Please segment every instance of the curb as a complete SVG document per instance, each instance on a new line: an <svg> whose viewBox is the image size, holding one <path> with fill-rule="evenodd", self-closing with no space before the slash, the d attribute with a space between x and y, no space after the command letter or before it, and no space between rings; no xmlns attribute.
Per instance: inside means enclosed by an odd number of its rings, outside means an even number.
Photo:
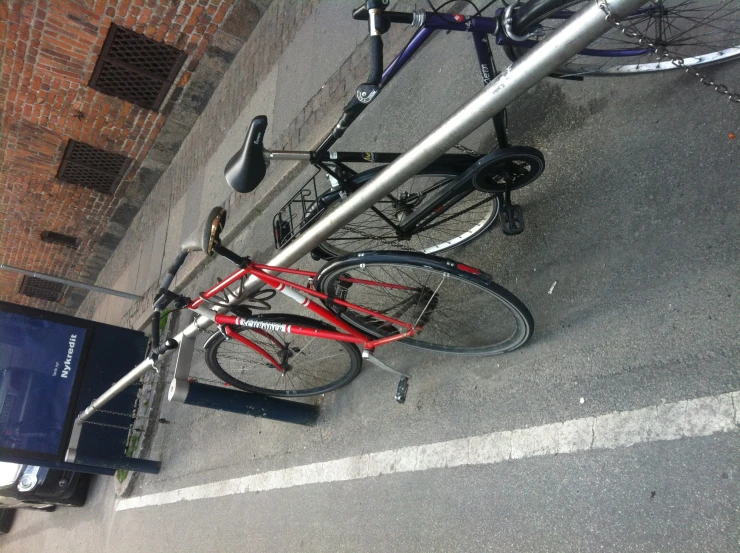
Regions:
<svg viewBox="0 0 740 553"><path fill-rule="evenodd" d="M164 397L167 387L167 377L174 357L169 357L159 371L151 371L145 374L140 380L143 385L140 392L134 426L129 436L136 435L140 436L137 446L131 454L131 458L148 458L152 453L156 434L159 426ZM116 474L115 481L115 492L117 497L122 498L130 496L140 474L132 471L127 471L124 481L119 481ZM168 321L164 333L169 333L178 327L181 311L174 311Z"/></svg>

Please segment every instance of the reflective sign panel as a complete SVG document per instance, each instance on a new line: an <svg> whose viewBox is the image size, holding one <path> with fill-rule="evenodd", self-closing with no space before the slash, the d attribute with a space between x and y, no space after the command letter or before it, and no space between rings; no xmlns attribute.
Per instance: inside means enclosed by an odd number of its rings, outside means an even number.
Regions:
<svg viewBox="0 0 740 553"><path fill-rule="evenodd" d="M77 374L83 355L88 329L54 320L41 319L15 312L0 311L0 448L55 455L60 450L68 422L68 412L75 386Z"/></svg>

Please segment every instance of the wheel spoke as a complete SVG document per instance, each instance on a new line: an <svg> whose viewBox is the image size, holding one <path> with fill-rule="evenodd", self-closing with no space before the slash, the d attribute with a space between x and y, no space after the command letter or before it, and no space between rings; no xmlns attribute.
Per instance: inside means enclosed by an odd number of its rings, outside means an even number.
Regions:
<svg viewBox="0 0 740 553"><path fill-rule="evenodd" d="M453 204L441 215L433 219L427 224L423 223L408 236L401 236L382 217L399 222L430 199L455 176L449 174L434 175L419 175L406 182L394 194L395 200L376 203L373 207L330 237L322 246L334 256L365 250L384 249L419 250L430 253L446 250L469 240L492 224L497 211L496 199L479 191L473 191Z"/></svg>
<svg viewBox="0 0 740 553"><path fill-rule="evenodd" d="M522 342L522 318L511 304L485 285L457 276L452 269L442 270L428 266L376 261L365 259L362 266L346 267L336 270L359 280L346 289L346 299L350 302L423 329L416 335L403 341L412 345L434 350L474 354L484 354L502 351ZM359 314L349 309L340 313L345 320L364 331L377 336L386 336L405 332L405 328L375 317ZM361 281L373 281L397 284L403 287L390 289L366 284ZM333 284L327 284L329 292ZM401 254L378 254L385 256Z"/></svg>
<svg viewBox="0 0 740 553"><path fill-rule="evenodd" d="M735 0L699 0L689 1L667 0L660 6L642 8L626 19L628 23L670 52L686 59L685 66L720 62L738 57L740 45L740 3ZM636 55L611 57L605 56L577 55L559 70L563 75L613 74L626 74L674 69L674 65L652 52ZM616 29L611 29L590 46L590 50L623 50L638 51L643 49L636 40L625 37ZM547 19L540 23L547 35L568 20ZM576 3L569 7L569 11L575 12L584 4Z"/></svg>
<svg viewBox="0 0 740 553"><path fill-rule="evenodd" d="M341 342L297 335L287 335L265 330L277 343L249 329L245 328L238 331L246 338L262 348L282 363L283 371L279 370L259 353L236 340L218 340L209 349L206 359L211 370L224 381L243 390L281 396L312 395L333 389L349 381L359 371L359 355L354 345ZM311 327L312 322L300 318L290 324Z"/></svg>

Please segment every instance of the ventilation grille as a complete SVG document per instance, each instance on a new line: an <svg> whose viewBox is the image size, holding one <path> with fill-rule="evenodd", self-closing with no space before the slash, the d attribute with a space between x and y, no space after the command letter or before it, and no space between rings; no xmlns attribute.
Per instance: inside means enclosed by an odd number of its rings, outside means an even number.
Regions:
<svg viewBox="0 0 740 553"><path fill-rule="evenodd" d="M59 180L87 187L102 193L111 194L122 179L130 163L130 159L122 155L104 151L86 144L70 140L68 144L60 167L57 176Z"/></svg>
<svg viewBox="0 0 740 553"><path fill-rule="evenodd" d="M20 293L29 297L41 299L53 302L59 302L63 296L64 286L60 283L48 281L40 278L25 276L21 284Z"/></svg>
<svg viewBox="0 0 740 553"><path fill-rule="evenodd" d="M158 110L188 54L173 47L157 42L142 35L112 24L92 76L89 86L104 93L131 102L147 109Z"/></svg>
<svg viewBox="0 0 740 553"><path fill-rule="evenodd" d="M73 236L68 235L51 231L43 231L41 234L41 240L48 243L64 246L75 249L79 247L80 243L80 239Z"/></svg>

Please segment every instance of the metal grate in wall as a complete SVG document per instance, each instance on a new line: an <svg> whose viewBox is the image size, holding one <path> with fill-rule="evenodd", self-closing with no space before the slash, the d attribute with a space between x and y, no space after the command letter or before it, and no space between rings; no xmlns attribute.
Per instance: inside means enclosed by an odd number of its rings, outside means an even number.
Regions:
<svg viewBox="0 0 740 553"><path fill-rule="evenodd" d="M64 291L64 287L61 283L53 282L42 279L36 277L24 276L19 292L29 297L41 299L53 302L59 302L62 298Z"/></svg>
<svg viewBox="0 0 740 553"><path fill-rule="evenodd" d="M157 42L142 35L116 25L111 26L92 76L89 86L102 92L136 104L147 109L158 110L162 103L187 56L186 53L171 46Z"/></svg>
<svg viewBox="0 0 740 553"><path fill-rule="evenodd" d="M105 151L83 143L69 140L64 156L57 175L59 180L87 187L102 193L111 194L120 182L129 166L130 159L122 155Z"/></svg>
<svg viewBox="0 0 740 553"><path fill-rule="evenodd" d="M76 237L52 231L43 231L41 234L41 240L48 243L59 245L75 249L79 247L80 243L80 239Z"/></svg>

